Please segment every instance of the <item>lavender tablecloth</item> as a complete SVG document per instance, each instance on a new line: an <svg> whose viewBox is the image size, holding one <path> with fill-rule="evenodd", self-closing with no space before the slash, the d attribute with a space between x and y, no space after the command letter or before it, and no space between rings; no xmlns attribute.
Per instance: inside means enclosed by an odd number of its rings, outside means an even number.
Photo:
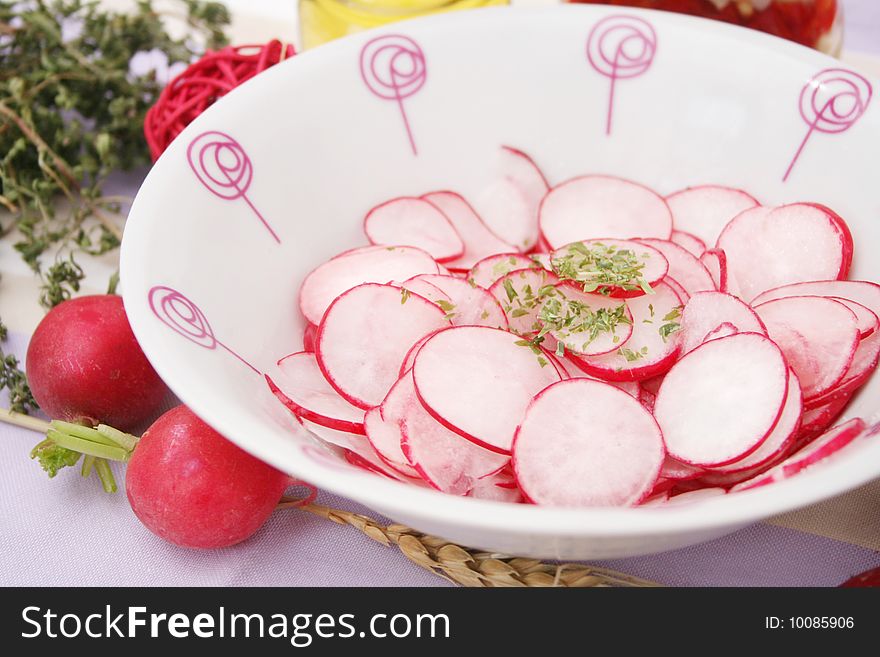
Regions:
<svg viewBox="0 0 880 657"><path fill-rule="evenodd" d="M0 585L91 585L100 586L373 585L412 586L445 585L444 581L412 564L393 548L384 548L355 530L294 510L276 513L256 536L242 545L215 551L191 551L168 545L145 530L133 515L123 494L107 495L100 492L95 479L83 480L73 471L62 472L52 481L26 456L40 436L25 430L0 424L4 466L0 482ZM880 481L845 496L762 523L710 543L659 555L606 562L602 564L669 585L810 585L831 586L862 570L880 565ZM39 316L34 283L11 249L9 238L0 241L0 315L12 330L4 350L23 356L29 334ZM880 3L876 0L844 0L848 59L878 65L861 54L880 56ZM327 493L318 498L324 504L370 514L369 510ZM119 180L121 191L133 192L138 186L137 176ZM246 22L252 36L258 22ZM88 263L99 271L109 263ZM5 395L0 395L0 405L6 406Z"/></svg>

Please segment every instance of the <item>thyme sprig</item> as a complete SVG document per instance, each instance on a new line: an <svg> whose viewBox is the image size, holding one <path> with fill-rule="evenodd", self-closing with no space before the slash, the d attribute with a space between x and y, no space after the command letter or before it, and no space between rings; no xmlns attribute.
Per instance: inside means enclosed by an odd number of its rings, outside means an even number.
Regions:
<svg viewBox="0 0 880 657"><path fill-rule="evenodd" d="M109 172L149 164L149 153L142 133L144 115L163 88L154 71L142 75L130 71L130 62L137 53L163 53L169 64L192 61L201 50L191 38L174 40L167 34L161 16L148 0L140 0L132 13L109 12L85 0L35 0L28 2L0 0L0 206L9 217L0 216L0 234L17 228L15 249L42 280L41 303L48 308L71 296L84 276L72 255L78 252L99 255L118 248L122 230L111 215L121 209L117 199L103 196L102 187ZM221 4L182 0L187 24L212 49L225 43L223 28L229 21L228 11ZM44 265L46 252L52 252L51 265Z"/></svg>

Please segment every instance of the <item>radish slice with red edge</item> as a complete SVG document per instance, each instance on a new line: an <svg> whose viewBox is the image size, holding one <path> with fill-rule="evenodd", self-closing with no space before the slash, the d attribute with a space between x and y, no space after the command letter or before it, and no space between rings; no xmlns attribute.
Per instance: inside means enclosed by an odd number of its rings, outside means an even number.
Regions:
<svg viewBox="0 0 880 657"><path fill-rule="evenodd" d="M670 238L672 230L672 215L666 201L652 190L642 185L620 178L597 175L589 175L574 178L551 189L541 203L539 214L541 233L551 248L556 249L572 242L595 239Z"/></svg>
<svg viewBox="0 0 880 657"><path fill-rule="evenodd" d="M681 462L667 455L661 468L660 477L674 482L691 480L699 477L706 472L704 470Z"/></svg>
<svg viewBox="0 0 880 657"><path fill-rule="evenodd" d="M341 396L327 381L318 365L315 355L309 352L298 352L284 357L278 361L274 373L265 375L269 387L278 399L292 412L300 418L335 429L364 435L364 415L363 410L353 405Z"/></svg>
<svg viewBox="0 0 880 657"><path fill-rule="evenodd" d="M451 301L447 295L439 288L426 280L417 276L402 282L394 281L389 283L397 287L403 288L424 298L434 303L443 309L444 306L451 306Z"/></svg>
<svg viewBox="0 0 880 657"><path fill-rule="evenodd" d="M308 322L305 329L304 329L302 342L303 344L303 351L314 353L315 349L318 326Z"/></svg>
<svg viewBox="0 0 880 657"><path fill-rule="evenodd" d="M726 256L722 250L718 249L708 249L699 257L700 261L706 268L709 272L718 291L727 292L728 288L727 271Z"/></svg>
<svg viewBox="0 0 880 657"><path fill-rule="evenodd" d="M671 287L680 300L683 306L689 301L690 295L675 279L670 276L666 276L662 281L670 287Z"/></svg>
<svg viewBox="0 0 880 657"><path fill-rule="evenodd" d="M351 449L359 452L369 445L365 435L345 431L324 426L310 421L306 419L301 419L303 425L306 429L326 443L338 447L345 449Z"/></svg>
<svg viewBox="0 0 880 657"><path fill-rule="evenodd" d="M859 342L859 332L855 314L844 305L834 300L822 297L789 297L763 303L754 309L766 327L769 336L780 348L800 380L804 395L807 399L818 396L831 389L843 379L852 361Z"/></svg>
<svg viewBox="0 0 880 657"><path fill-rule="evenodd" d="M700 258L707 248L705 242L691 233L673 229L670 240L683 247L696 257Z"/></svg>
<svg viewBox="0 0 880 657"><path fill-rule="evenodd" d="M880 326L880 320L876 314L868 308L863 305L845 298L837 297L827 297L842 304L855 314L860 340L863 340L872 335Z"/></svg>
<svg viewBox="0 0 880 657"><path fill-rule="evenodd" d="M788 368L780 349L764 335L751 333L740 334L707 342L687 354L669 370L657 394L654 413L664 435L669 453L674 459L700 467L719 466L742 459L758 448L775 426L787 399Z"/></svg>
<svg viewBox="0 0 880 657"><path fill-rule="evenodd" d="M422 195L422 199L430 203L444 214L460 236L464 244L464 254L445 263L450 270L467 271L480 260L494 254L516 251L516 247L504 241L490 230L468 202L458 193L447 191L440 191Z"/></svg>
<svg viewBox="0 0 880 657"><path fill-rule="evenodd" d="M510 272L523 269L543 269L545 268L532 257L514 253L507 253L490 256L476 263L468 273L466 280L471 284L489 290L495 282L502 278Z"/></svg>
<svg viewBox="0 0 880 657"><path fill-rule="evenodd" d="M722 472L739 472L759 467L768 463L781 454L792 444L800 428L803 409L803 396L799 382L794 372L790 370L787 399L775 427L757 449L744 458L728 465L718 467L713 469Z"/></svg>
<svg viewBox="0 0 880 657"><path fill-rule="evenodd" d="M668 275L684 288L689 296L702 291L716 291L716 285L710 272L700 260L684 248L670 241L655 239L642 239L637 241L657 249L668 262Z"/></svg>
<svg viewBox="0 0 880 657"><path fill-rule="evenodd" d="M506 329L508 328L508 320L500 304L490 292L478 286L473 286L463 279L445 275L421 275L406 282L421 280L440 290L450 302L451 306L440 306L447 312L447 316L454 325L475 325Z"/></svg>
<svg viewBox="0 0 880 657"><path fill-rule="evenodd" d="M570 243L554 251L551 255L552 270L567 284L588 293L597 293L624 298L642 296L666 277L669 272L669 265L663 254L653 246L632 240L598 239Z"/></svg>
<svg viewBox="0 0 880 657"><path fill-rule="evenodd" d="M513 443L513 466L519 486L528 500L540 505L571 507L632 506L647 497L656 481L665 456L663 436L653 417L632 397L608 384L584 379L574 379L553 384L539 393L529 405Z"/></svg>
<svg viewBox="0 0 880 657"><path fill-rule="evenodd" d="M562 343L564 349L580 356L589 356L605 354L617 350L625 345L633 333L633 315L623 299L616 299L598 294L586 294L560 282L547 296L541 305L539 322L558 343Z"/></svg>
<svg viewBox="0 0 880 657"><path fill-rule="evenodd" d="M758 305L764 302L786 297L797 296L824 296L845 298L865 306L880 317L880 285L869 281L831 280L826 281L812 281L792 284L779 287L764 292L753 299L752 304Z"/></svg>
<svg viewBox="0 0 880 657"><path fill-rule="evenodd" d="M466 495L480 479L497 472L509 462L509 457L483 448L469 441L441 424L425 410L417 396L411 372L399 381L405 401L401 407L401 416L399 422L401 433L401 448L408 461L431 486L441 491L456 495Z"/></svg>
<svg viewBox="0 0 880 657"><path fill-rule="evenodd" d="M408 462L401 449L402 436L399 424L399 413L395 416L393 412L383 413L382 409L384 405L395 406L394 411L398 411L397 406L400 395L395 384L390 391L383 404L366 412L364 422L368 441L380 459L391 469L405 476L419 478L419 474Z"/></svg>
<svg viewBox="0 0 880 657"><path fill-rule="evenodd" d="M476 199L474 204L478 213L486 224L494 233L524 252L528 251L534 247L538 239L538 207L549 190L549 186L541 171L530 157L521 151L507 146L502 146L498 152L497 172L493 181Z"/></svg>
<svg viewBox="0 0 880 657"><path fill-rule="evenodd" d="M727 489L720 487L711 487L709 488L703 488L670 496L662 506L666 507L697 503L707 499L721 496L727 494Z"/></svg>
<svg viewBox="0 0 880 657"><path fill-rule="evenodd" d="M409 349L424 335L449 325L441 308L420 296L391 285L364 284L347 291L331 304L319 328L317 347L317 360L328 382L347 400L360 408L367 409L379 404L398 377L399 370Z"/></svg>
<svg viewBox="0 0 880 657"><path fill-rule="evenodd" d="M787 479L800 473L809 467L813 466L833 456L860 436L866 430L866 423L860 418L854 418L829 430L814 440L811 444L790 456L784 461L770 470L734 486L730 492L735 492L748 490Z"/></svg>
<svg viewBox="0 0 880 657"><path fill-rule="evenodd" d="M784 285L799 282L846 278L852 260L852 243L842 219L829 210L810 204L798 203L772 209L760 207L745 211L732 220L718 238L717 247L725 251L729 276L737 283L745 300L751 300L763 292Z"/></svg>
<svg viewBox="0 0 880 657"><path fill-rule="evenodd" d="M412 370L417 394L427 410L443 425L479 445L501 453L509 452L514 433L529 402L535 394L561 377L542 355L537 355L516 335L492 328L463 326L437 331L419 350Z"/></svg>
<svg viewBox="0 0 880 657"><path fill-rule="evenodd" d="M851 394L846 394L835 398L823 405L804 411L801 421L801 425L796 438L797 443L806 444L819 435L834 423L846 407L851 399Z"/></svg>
<svg viewBox="0 0 880 657"><path fill-rule="evenodd" d="M756 313L750 306L734 296L725 293L705 291L693 295L685 306L681 318L682 353L686 354L713 337L723 337L721 332L711 336L711 333L726 325L728 330L733 326L734 332L750 332L766 334L766 328Z"/></svg>
<svg viewBox="0 0 880 657"><path fill-rule="evenodd" d="M300 289L299 300L301 311L308 321L316 325L320 324L325 312L332 302L346 291L363 283L385 283L395 280L401 281L423 273L442 273L436 261L427 253L417 248L402 246L394 247L370 246L347 251L320 265L306 276Z"/></svg>
<svg viewBox="0 0 880 657"><path fill-rule="evenodd" d="M524 500L521 492L511 474L503 471L502 472L482 478L476 481L466 496L478 499L510 503L522 503Z"/></svg>
<svg viewBox="0 0 880 657"><path fill-rule="evenodd" d="M532 335L541 330L542 326L538 319L543 303L548 294L555 294L555 286L559 280L553 273L543 269L530 268L512 271L495 282L489 289L489 293L496 299L507 318L510 331L522 335Z"/></svg>
<svg viewBox="0 0 880 657"><path fill-rule="evenodd" d="M877 366L880 358L880 331L862 340L856 350L851 363L843 379L829 391L806 400L805 404L808 409L828 403L842 396L850 396L865 383Z"/></svg>
<svg viewBox="0 0 880 657"><path fill-rule="evenodd" d="M436 261L443 262L457 259L463 255L465 247L460 236L444 213L429 202L419 198L401 197L384 203L371 209L364 219L364 231L371 244L384 246L403 245L419 248L430 254Z"/></svg>
<svg viewBox="0 0 880 657"><path fill-rule="evenodd" d="M607 381L637 381L658 376L672 367L680 350L679 324L682 304L680 298L667 283L661 282L654 287L654 294L625 299L633 318L632 333L626 345L613 352L598 356L580 357L574 354L568 354L569 358L588 374Z"/></svg>
<svg viewBox="0 0 880 657"><path fill-rule="evenodd" d="M685 189L667 196L666 200L672 213L676 231L686 231L708 245L714 245L718 237L729 221L745 210L759 205L758 201L746 192L738 189L716 185L706 185Z"/></svg>

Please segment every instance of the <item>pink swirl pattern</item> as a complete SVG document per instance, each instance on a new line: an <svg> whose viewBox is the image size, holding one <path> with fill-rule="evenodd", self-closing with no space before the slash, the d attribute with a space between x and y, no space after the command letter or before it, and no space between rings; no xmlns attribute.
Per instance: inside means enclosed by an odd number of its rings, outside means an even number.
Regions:
<svg viewBox="0 0 880 657"><path fill-rule="evenodd" d="M203 186L216 196L225 200L243 200L250 208L277 243L281 241L266 219L256 207L246 193L253 179L253 164L241 145L228 134L217 131L207 131L196 136L187 147L187 156L190 167Z"/></svg>
<svg viewBox="0 0 880 657"><path fill-rule="evenodd" d="M657 35L652 25L645 20L634 16L624 15L612 15L601 20L594 26L589 35L586 48L587 58L592 67L601 75L610 79L610 85L606 125L606 134L611 135L616 86L618 80L636 78L646 73L651 68L657 47Z"/></svg>
<svg viewBox="0 0 880 657"><path fill-rule="evenodd" d="M844 132L853 126L865 112L872 98L873 90L871 83L863 76L853 71L840 68L822 70L805 84L800 94L799 107L800 115L809 128L792 159L783 177L783 182L787 181L811 137L817 132L835 134Z"/></svg>
<svg viewBox="0 0 880 657"><path fill-rule="evenodd" d="M394 101L398 106L413 154L419 155L403 101L417 92L423 87L427 79L427 71L424 53L418 44L411 38L400 34L390 34L373 38L365 44L360 53L360 71L363 82L372 93L383 100Z"/></svg>
<svg viewBox="0 0 880 657"><path fill-rule="evenodd" d="M153 286L148 293L149 306L156 317L163 323L181 336L202 347L211 350L221 347L259 375L260 371L232 349L217 339L205 315L197 305L181 293L167 286Z"/></svg>

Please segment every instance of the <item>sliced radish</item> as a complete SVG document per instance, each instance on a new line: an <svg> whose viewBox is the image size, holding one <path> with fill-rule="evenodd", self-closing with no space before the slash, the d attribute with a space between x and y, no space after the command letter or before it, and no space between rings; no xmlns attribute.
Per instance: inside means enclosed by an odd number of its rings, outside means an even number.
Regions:
<svg viewBox="0 0 880 657"><path fill-rule="evenodd" d="M467 496L479 499L511 503L519 503L523 502L523 498L522 494L511 475L503 471L500 473L482 478L476 481Z"/></svg>
<svg viewBox="0 0 880 657"><path fill-rule="evenodd" d="M768 335L781 349L800 380L804 395L807 399L821 395L831 389L843 379L852 361L859 342L859 333L856 316L844 305L836 301L822 297L789 297L766 302L757 306L755 310L767 329Z"/></svg>
<svg viewBox="0 0 880 657"><path fill-rule="evenodd" d="M458 193L447 191L439 191L423 195L422 199L430 203L442 212L459 234L464 244L464 253L459 257L445 263L450 270L467 271L480 260L494 254L515 251L515 247L500 238L490 230L468 202Z"/></svg>
<svg viewBox="0 0 880 657"><path fill-rule="evenodd" d="M499 150L496 178L476 199L474 204L478 213L494 233L524 252L531 250L538 240L538 208L549 189L549 185L538 167L528 155L514 148L503 146Z"/></svg>
<svg viewBox="0 0 880 657"><path fill-rule="evenodd" d="M451 303L451 307L444 308L447 312L447 316L454 325L475 325L506 329L508 328L508 320L500 304L492 294L483 288L471 285L463 279L444 275L421 275L415 278L433 286L441 291Z"/></svg>
<svg viewBox="0 0 880 657"><path fill-rule="evenodd" d="M299 417L330 428L353 433L364 434L364 411L345 400L327 381L322 372L313 353L299 352L284 357L278 361L274 372L265 375L266 380L275 396L292 412Z"/></svg>
<svg viewBox="0 0 880 657"><path fill-rule="evenodd" d="M428 485L425 481L420 478L409 477L403 475L391 468L383 461L378 456L371 447L368 442L366 445L359 445L352 449L345 449L343 453L347 461L352 464L374 473L388 478L397 481L420 487L427 487Z"/></svg>
<svg viewBox="0 0 880 657"><path fill-rule="evenodd" d="M654 248L663 254L668 263L668 275L683 287L689 296L702 291L713 291L717 289L712 276L704 264L696 257L684 248L671 241L652 239L643 239L638 241Z"/></svg>
<svg viewBox="0 0 880 657"><path fill-rule="evenodd" d="M696 257L700 258L707 249L706 243L695 235L685 231L673 230L670 240L687 250Z"/></svg>
<svg viewBox="0 0 880 657"><path fill-rule="evenodd" d="M715 468L721 472L739 472L759 467L768 463L784 452L794 441L800 428L803 409L803 394L798 380L794 372L790 370L787 396L785 404L774 428L757 449L744 458L733 463Z"/></svg>
<svg viewBox="0 0 880 657"><path fill-rule="evenodd" d="M643 501L639 503L639 507L647 507L662 506L670 497L670 492L667 490L651 495Z"/></svg>
<svg viewBox="0 0 880 657"><path fill-rule="evenodd" d="M675 279L670 276L666 276L662 281L671 287L684 305L689 301L690 295Z"/></svg>
<svg viewBox="0 0 880 657"><path fill-rule="evenodd" d="M427 410L444 425L481 446L503 453L509 452L514 433L531 398L549 384L559 380L559 375L553 367L542 366L537 355L527 346L520 345L521 339L514 334L491 328L461 326L437 332L419 349L412 372L418 395Z"/></svg>
<svg viewBox="0 0 880 657"><path fill-rule="evenodd" d="M654 286L666 277L669 265L663 254L652 246L632 240L598 239L570 243L554 251L551 255L552 269L560 278L573 287L589 293L595 292L616 297L636 297L646 293L646 289Z"/></svg>
<svg viewBox="0 0 880 657"><path fill-rule="evenodd" d="M704 265L711 276L717 290L724 292L728 292L728 276L726 258L724 251L719 249L707 249L700 257L700 262Z"/></svg>
<svg viewBox="0 0 880 657"><path fill-rule="evenodd" d="M402 246L397 247L369 246L345 252L324 263L307 275L300 288L299 301L302 312L309 322L318 325L327 309L334 300L348 290L363 283L385 283L395 280L401 281L422 273L441 273L439 266L429 254L417 248Z"/></svg>
<svg viewBox="0 0 880 657"><path fill-rule="evenodd" d="M538 316L544 301L548 294L556 294L555 285L560 281L554 274L544 269L527 268L513 271L500 278L489 289L489 293L497 300L506 316L510 330L521 335L531 335L541 330L542 326L538 320Z"/></svg>
<svg viewBox="0 0 880 657"><path fill-rule="evenodd" d="M726 293L705 291L693 295L685 306L681 317L682 353L686 354L713 337L723 337L723 333L750 332L766 334L766 328L754 310L740 299ZM711 335L715 331L722 331Z"/></svg>
<svg viewBox="0 0 880 657"><path fill-rule="evenodd" d="M631 506L645 498L653 488L665 456L663 437L653 417L632 397L607 384L586 379L573 379L554 384L538 394L528 407L513 444L513 465L518 484L527 498L536 504L569 507L612 506Z"/></svg>
<svg viewBox="0 0 880 657"><path fill-rule="evenodd" d="M672 213L676 231L686 231L709 245L714 245L718 237L729 221L742 212L760 204L752 196L741 190L717 185L706 185L686 189L667 196L666 200Z"/></svg>
<svg viewBox="0 0 880 657"><path fill-rule="evenodd" d="M699 502L705 499L721 496L727 494L727 489L720 487L711 487L709 488L703 488L674 495L670 497L663 506L668 507L694 503Z"/></svg>
<svg viewBox="0 0 880 657"><path fill-rule="evenodd" d="M419 198L401 197L384 203L370 210L364 220L364 231L371 244L384 246L401 245L410 246L422 249L439 262L455 260L463 255L465 247L461 237L443 212L427 201Z"/></svg>
<svg viewBox="0 0 880 657"><path fill-rule="evenodd" d="M796 283L775 288L762 293L753 299L754 305L781 298L793 296L825 296L845 298L865 306L880 317L880 285L865 281L833 280Z"/></svg>
<svg viewBox="0 0 880 657"><path fill-rule="evenodd" d="M507 253L490 256L476 263L468 273L466 280L470 283L488 290L497 281L512 271L531 268L539 270L543 268L533 257L514 253Z"/></svg>
<svg viewBox="0 0 880 657"><path fill-rule="evenodd" d="M555 293L548 294L541 305L540 314L548 320L538 322L550 329L549 334L559 343L564 344L564 349L580 356L589 356L605 354L624 346L633 333L633 317L624 300L596 294L586 294L563 283L558 283L555 288Z"/></svg>
<svg viewBox="0 0 880 657"><path fill-rule="evenodd" d="M736 335L707 342L692 351L675 364L666 375L657 395L654 413L665 437L669 454L680 461L701 467L719 466L744 458L760 446L776 424L787 397L788 369L780 349L765 336L754 333L741 333Z"/></svg>
<svg viewBox="0 0 880 657"><path fill-rule="evenodd" d="M736 326L729 322L724 322L708 332L701 342L706 342L710 340L730 336L742 332Z"/></svg>
<svg viewBox="0 0 880 657"><path fill-rule="evenodd" d="M443 309L443 306L447 304L451 305L451 301L448 296L442 290L419 275L402 282L393 281L391 284L397 287L403 288L424 298L434 303Z"/></svg>
<svg viewBox="0 0 880 657"><path fill-rule="evenodd" d="M470 491L480 479L497 472L509 462L509 457L483 448L469 441L441 424L424 409L416 394L411 375L401 378L401 385L405 386L408 402L403 406L400 421L401 447L408 461L432 487L451 494L463 495Z"/></svg>
<svg viewBox="0 0 880 657"><path fill-rule="evenodd" d="M310 421L306 419L302 419L303 426L316 436L325 442L335 446L360 452L366 447L370 446L364 434L357 434L328 427Z"/></svg>
<svg viewBox="0 0 880 657"><path fill-rule="evenodd" d="M751 489L789 478L822 461L832 456L858 438L866 430L866 423L860 418L854 418L827 431L807 446L789 457L771 470L754 478L741 483L733 487L731 492Z"/></svg>
<svg viewBox="0 0 880 657"><path fill-rule="evenodd" d="M412 368L418 351L421 347L435 332L427 334L421 338L409 349L399 370L399 377L401 377Z"/></svg>
<svg viewBox="0 0 880 657"><path fill-rule="evenodd" d="M596 175L574 178L555 187L544 197L539 213L541 233L551 248L556 249L573 242L594 239L670 238L672 230L672 215L664 199L645 186L620 178Z"/></svg>
<svg viewBox="0 0 880 657"><path fill-rule="evenodd" d="M379 458L390 468L403 475L418 478L419 474L408 462L401 449L402 436L399 423L402 407L399 399L402 395L399 390L399 384L395 384L381 405L366 412L364 421L367 438ZM387 407L387 412L383 412L383 407Z"/></svg>
<svg viewBox="0 0 880 657"><path fill-rule="evenodd" d="M303 341L303 351L310 352L314 352L315 350L317 333L318 328L317 325L308 322L305 329L304 328L302 343Z"/></svg>
<svg viewBox="0 0 880 657"><path fill-rule="evenodd" d="M880 320L876 314L864 305L848 299L840 297L828 297L842 304L855 314L858 329L861 341L872 335L880 326Z"/></svg>
<svg viewBox="0 0 880 657"><path fill-rule="evenodd" d="M829 211L810 204L793 204L771 209L760 207L745 211L732 220L718 238L717 246L725 251L729 274L736 282L744 299L751 300L763 292L780 286L798 282L845 278L850 266L852 255L851 241L841 228L842 220Z"/></svg>
<svg viewBox="0 0 880 657"><path fill-rule="evenodd" d="M880 333L875 333L860 341L849 367L843 379L829 391L806 401L806 408L813 408L830 402L843 396L849 397L860 387L864 384L876 368L880 357Z"/></svg>
<svg viewBox="0 0 880 657"><path fill-rule="evenodd" d="M825 404L805 411L802 417L802 422L797 437L798 443L806 444L833 424L846 407L850 401L852 395L846 394L835 398Z"/></svg>
<svg viewBox="0 0 880 657"><path fill-rule="evenodd" d="M660 477L674 482L691 480L699 477L706 472L702 469L683 463L667 455L661 468Z"/></svg>
<svg viewBox="0 0 880 657"><path fill-rule="evenodd" d="M662 282L654 286L654 294L627 299L626 303L633 317L632 333L625 347L605 355L586 357L569 356L588 374L607 381L636 381L664 374L673 365L680 349L680 337L678 329L682 304L677 294L667 283Z"/></svg>
<svg viewBox="0 0 880 657"><path fill-rule="evenodd" d="M317 345L317 360L326 378L339 393L354 405L366 409L378 405L397 378L400 368L409 349L424 335L449 325L442 309L426 299L391 285L364 284L347 291L331 304L320 326Z"/></svg>

